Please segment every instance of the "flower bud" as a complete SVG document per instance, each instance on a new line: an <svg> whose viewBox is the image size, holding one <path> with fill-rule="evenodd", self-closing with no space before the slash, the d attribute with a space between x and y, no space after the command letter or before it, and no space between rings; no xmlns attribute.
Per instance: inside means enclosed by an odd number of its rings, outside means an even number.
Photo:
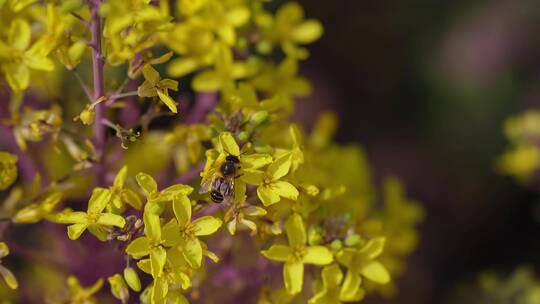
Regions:
<svg viewBox="0 0 540 304"><path fill-rule="evenodd" d="M268 117L269 116L267 111L257 111L250 116L250 122L255 125L259 125L263 123Z"/></svg>
<svg viewBox="0 0 540 304"><path fill-rule="evenodd" d="M362 241L361 236L357 234L354 234L347 236L345 240L345 245L348 247L353 247L359 245Z"/></svg>
<svg viewBox="0 0 540 304"><path fill-rule="evenodd" d="M94 121L95 117L95 111L92 109L86 109L82 111L79 116L83 124L87 125L91 125Z"/></svg>
<svg viewBox="0 0 540 304"><path fill-rule="evenodd" d="M138 292L141 290L141 283L138 276L136 271L132 268L130 267L126 267L128 268L125 268L123 273L125 281L126 281L128 285L133 291Z"/></svg>
<svg viewBox="0 0 540 304"><path fill-rule="evenodd" d="M343 246L343 244L341 240L335 239L337 240L332 241L332 244L331 242L330 247L334 250L340 250Z"/></svg>

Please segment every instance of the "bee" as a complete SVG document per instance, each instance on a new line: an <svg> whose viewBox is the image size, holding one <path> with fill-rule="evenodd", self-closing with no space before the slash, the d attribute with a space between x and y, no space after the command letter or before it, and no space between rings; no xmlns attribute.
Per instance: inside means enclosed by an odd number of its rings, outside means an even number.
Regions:
<svg viewBox="0 0 540 304"><path fill-rule="evenodd" d="M232 202L234 198L234 184L237 173L240 168L240 161L238 157L230 154L221 165L218 170L214 169L208 173L207 177L202 181L201 186L200 193L210 192L210 196L213 202L218 204L224 201L228 202Z"/></svg>

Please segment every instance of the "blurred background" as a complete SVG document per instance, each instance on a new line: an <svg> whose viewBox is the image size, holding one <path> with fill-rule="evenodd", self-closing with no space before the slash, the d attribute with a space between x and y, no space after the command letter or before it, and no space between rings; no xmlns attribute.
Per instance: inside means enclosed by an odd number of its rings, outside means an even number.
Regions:
<svg viewBox="0 0 540 304"><path fill-rule="evenodd" d="M365 148L378 183L389 174L399 176L406 186L409 196L423 202L427 216L421 227L421 245L409 260L407 272L399 280L400 292L394 300L372 298L365 303L462 303L453 299L460 286L471 284L481 272L490 269L507 274L520 265L540 266L540 206L537 185L523 186L496 171L495 162L507 144L502 132L503 120L514 114L537 107L540 101L540 7L537 1L521 0L482 1L476 0L410 0L406 1L376 0L350 1L305 0L301 2L308 16L321 20L325 27L325 36L311 47L311 57L303 67L303 72L314 82L316 107L299 105L297 115L309 124L312 113L326 109L337 110L340 115L339 139L343 142L360 142Z"/></svg>

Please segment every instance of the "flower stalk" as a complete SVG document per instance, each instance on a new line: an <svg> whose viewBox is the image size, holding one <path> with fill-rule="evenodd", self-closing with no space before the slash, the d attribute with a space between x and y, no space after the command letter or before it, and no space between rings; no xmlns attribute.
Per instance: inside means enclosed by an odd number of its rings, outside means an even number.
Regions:
<svg viewBox="0 0 540 304"><path fill-rule="evenodd" d="M101 40L101 20L99 14L99 7L101 3L101 0L90 0L89 4L91 12L91 24L90 24L92 36L91 47L92 45L92 66L93 74L94 100L97 100L103 96L104 96L104 76L103 69L104 65L102 53ZM98 185L104 185L105 173L105 169L103 165L104 149L106 141L106 126L100 122L105 118L105 105L102 103L98 103L95 107L95 118L98 123L94 124L94 140L98 161L96 168L97 182Z"/></svg>

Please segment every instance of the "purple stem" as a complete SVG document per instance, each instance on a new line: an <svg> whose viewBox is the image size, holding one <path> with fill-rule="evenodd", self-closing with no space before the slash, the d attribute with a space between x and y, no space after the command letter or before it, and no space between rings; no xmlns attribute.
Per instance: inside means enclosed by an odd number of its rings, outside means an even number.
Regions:
<svg viewBox="0 0 540 304"><path fill-rule="evenodd" d="M102 0L90 0L89 3L91 11L91 24L92 42L91 40L92 52L93 82L94 88L94 101L105 95L104 94L104 78L103 67L104 65L101 46L101 21L98 11ZM105 173L105 168L103 163L104 151L106 140L106 126L100 122L105 118L105 104L101 103L95 106L95 119L96 123L94 125L94 142L97 154L98 162L96 166L97 181L98 185L104 185Z"/></svg>

